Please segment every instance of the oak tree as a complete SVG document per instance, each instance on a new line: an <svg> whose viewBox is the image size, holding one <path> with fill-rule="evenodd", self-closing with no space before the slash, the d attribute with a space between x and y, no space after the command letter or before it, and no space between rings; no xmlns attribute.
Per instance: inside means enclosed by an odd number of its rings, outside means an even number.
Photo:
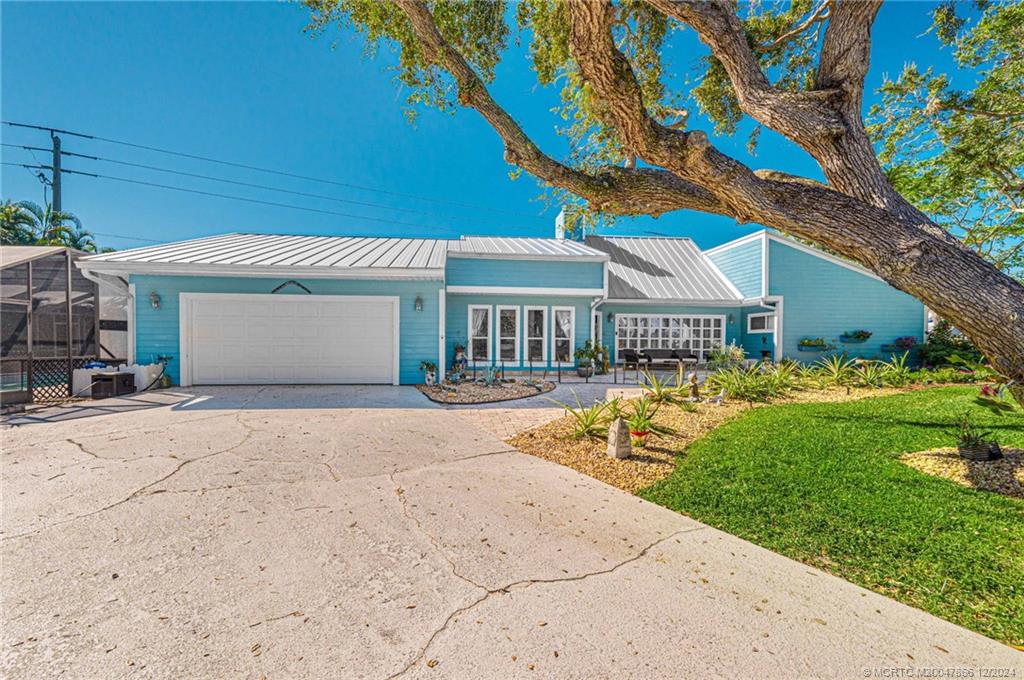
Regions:
<svg viewBox="0 0 1024 680"><path fill-rule="evenodd" d="M307 0L314 30L338 20L362 32L371 50L386 46L398 51L397 77L411 92L409 104L448 108L457 104L477 110L501 138L506 161L551 186L580 197L592 210L612 215L658 215L677 210L698 210L777 228L862 264L895 287L913 295L967 334L1001 373L1016 381L1015 395L1024 404L1024 286L988 262L901 194L883 169L864 123L864 82L870 58L871 29L880 5L875 1L795 0L781 5L767 1L739 5L728 0L683 2L676 0L523 0L512 17L504 3L487 0ZM744 115L778 133L815 158L826 183L771 169L754 169L716 148L705 131L691 128L680 106L684 86L665 74L664 57L681 30L693 30L707 49L704 75L690 93L720 133L733 131ZM563 109L573 150L568 158L557 159L540 148L488 90L514 29L528 42L537 79L545 85L561 81Z"/></svg>

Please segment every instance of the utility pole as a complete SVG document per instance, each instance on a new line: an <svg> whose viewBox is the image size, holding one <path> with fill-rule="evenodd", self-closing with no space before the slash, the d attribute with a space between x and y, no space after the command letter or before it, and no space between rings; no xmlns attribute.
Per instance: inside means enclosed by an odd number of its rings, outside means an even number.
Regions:
<svg viewBox="0 0 1024 680"><path fill-rule="evenodd" d="M52 189L52 208L55 213L61 211L61 142L60 138L55 132L51 130L52 148L52 179L51 183Z"/></svg>

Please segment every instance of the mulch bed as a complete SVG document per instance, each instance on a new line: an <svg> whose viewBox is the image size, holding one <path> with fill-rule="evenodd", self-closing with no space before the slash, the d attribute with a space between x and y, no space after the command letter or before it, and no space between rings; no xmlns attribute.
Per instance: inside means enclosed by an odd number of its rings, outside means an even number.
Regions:
<svg viewBox="0 0 1024 680"><path fill-rule="evenodd" d="M437 385L430 386L420 385L416 386L429 400L444 404L477 404L507 401L532 397L552 391L556 385L551 382L542 382L534 384L529 384L517 382L499 383L489 387L480 383L461 383L453 387Z"/></svg>
<svg viewBox="0 0 1024 680"><path fill-rule="evenodd" d="M630 458L621 460L608 457L606 438L574 439L572 435L572 418L567 416L519 434L509 440L510 444L521 451L571 468L618 488L634 493L670 475L676 466L676 459L690 443L706 434L728 420L751 408L788 403L837 402L895 394L908 390L891 388L878 389L852 388L848 391L843 389L797 391L785 398L768 403L753 403L728 401L721 406L700 402L692 413L672 404L663 404L654 418L655 425L666 426L675 431L673 435L660 437L652 433L645 448L634 448Z"/></svg>
<svg viewBox="0 0 1024 680"><path fill-rule="evenodd" d="M1024 449L1002 449L1004 455L1002 459L991 461L971 461L961 458L955 448L946 448L902 455L900 460L911 467L923 473L944 478L970 488L993 492L1017 498L1024 498Z"/></svg>

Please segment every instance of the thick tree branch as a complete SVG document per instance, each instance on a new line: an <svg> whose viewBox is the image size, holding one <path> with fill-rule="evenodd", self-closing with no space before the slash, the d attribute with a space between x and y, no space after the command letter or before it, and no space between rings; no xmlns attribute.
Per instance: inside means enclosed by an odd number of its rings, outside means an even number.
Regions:
<svg viewBox="0 0 1024 680"><path fill-rule="evenodd" d="M842 98L844 113L861 118L864 81L870 64L871 28L881 4L879 0L851 0L834 3L822 44L816 81L816 89L839 89L845 94Z"/></svg>
<svg viewBox="0 0 1024 680"><path fill-rule="evenodd" d="M691 2L683 0L647 0L651 5L666 15L692 27L725 68L742 111L756 120L804 145L822 138L843 134L845 130L842 120L826 102L835 92L826 89L808 92L794 92L779 90L769 82L748 42L741 22L732 4L726 0Z"/></svg>
<svg viewBox="0 0 1024 680"><path fill-rule="evenodd" d="M706 189L664 171L632 168L604 167L591 174L567 166L544 154L515 121L490 95L484 83L461 54L443 38L426 4L415 0L397 0L397 4L407 16L427 59L450 73L456 81L460 103L477 110L496 131L504 143L506 160L554 186L570 191L588 200L595 209L615 214L659 214L681 209L690 209L729 215L728 208L720 202Z"/></svg>

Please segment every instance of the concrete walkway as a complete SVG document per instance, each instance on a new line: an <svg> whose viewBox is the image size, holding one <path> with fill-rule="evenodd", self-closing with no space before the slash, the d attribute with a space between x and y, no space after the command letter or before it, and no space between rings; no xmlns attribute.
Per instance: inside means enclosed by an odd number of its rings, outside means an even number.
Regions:
<svg viewBox="0 0 1024 680"><path fill-rule="evenodd" d="M46 412L2 433L2 612L0 675L5 678L245 677L250 678L563 678L796 677L893 677L892 668L998 668L1024 673L1024 654L619 491L570 470L517 452L451 411L432 407L414 390L402 388L238 388L146 395L149 405L131 410L116 402L99 404L115 413L51 420Z"/></svg>

